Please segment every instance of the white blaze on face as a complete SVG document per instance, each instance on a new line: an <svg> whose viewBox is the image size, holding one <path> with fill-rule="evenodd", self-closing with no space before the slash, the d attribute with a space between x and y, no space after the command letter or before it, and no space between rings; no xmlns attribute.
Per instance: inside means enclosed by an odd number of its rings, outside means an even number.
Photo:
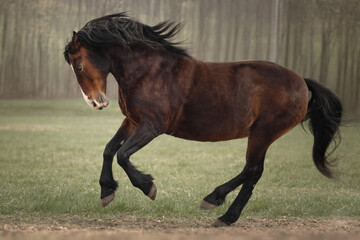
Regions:
<svg viewBox="0 0 360 240"><path fill-rule="evenodd" d="M93 103L95 101L96 103L96 100L91 100L83 91L80 85L80 89L83 97L86 103L92 108L96 109L96 108ZM98 105L97 103L96 105Z"/></svg>
<svg viewBox="0 0 360 240"><path fill-rule="evenodd" d="M93 102L94 101L90 99L83 91L80 85L79 85L82 95L85 101L91 108L95 108ZM70 64L71 68L75 74L76 74L75 72L72 64Z"/></svg>

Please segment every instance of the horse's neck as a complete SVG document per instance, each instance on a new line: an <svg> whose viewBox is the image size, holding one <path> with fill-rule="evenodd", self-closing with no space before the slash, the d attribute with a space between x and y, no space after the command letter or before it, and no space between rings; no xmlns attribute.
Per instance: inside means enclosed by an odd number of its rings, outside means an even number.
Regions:
<svg viewBox="0 0 360 240"><path fill-rule="evenodd" d="M135 88L139 86L141 82L147 79L153 79L158 78L159 73L162 71L167 71L175 65L179 60L182 56L167 52L168 51L162 51L149 48L138 48L138 49L115 51L111 52L111 72L115 78L118 83L119 87L124 94L128 93L131 94Z"/></svg>

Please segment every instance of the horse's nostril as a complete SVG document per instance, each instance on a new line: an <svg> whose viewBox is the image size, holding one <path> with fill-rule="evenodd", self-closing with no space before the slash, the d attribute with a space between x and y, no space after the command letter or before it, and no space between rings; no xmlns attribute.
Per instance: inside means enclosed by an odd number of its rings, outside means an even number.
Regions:
<svg viewBox="0 0 360 240"><path fill-rule="evenodd" d="M101 93L100 92L98 96L99 100L99 103L103 104L104 108L105 107L109 105L109 99L106 97L107 96Z"/></svg>
<svg viewBox="0 0 360 240"><path fill-rule="evenodd" d="M95 102L93 101L92 103L94 108L95 107L97 106Z"/></svg>

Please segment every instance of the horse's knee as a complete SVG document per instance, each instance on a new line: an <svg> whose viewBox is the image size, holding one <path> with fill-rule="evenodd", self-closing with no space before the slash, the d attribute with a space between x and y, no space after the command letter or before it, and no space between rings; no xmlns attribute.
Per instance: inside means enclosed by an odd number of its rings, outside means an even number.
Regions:
<svg viewBox="0 0 360 240"><path fill-rule="evenodd" d="M116 152L114 152L111 148L109 144L107 144L103 152L103 158L106 159L112 159L114 156Z"/></svg>
<svg viewBox="0 0 360 240"><path fill-rule="evenodd" d="M122 167L124 167L128 161L128 157L126 157L123 151L119 150L117 153L117 160L118 164Z"/></svg>

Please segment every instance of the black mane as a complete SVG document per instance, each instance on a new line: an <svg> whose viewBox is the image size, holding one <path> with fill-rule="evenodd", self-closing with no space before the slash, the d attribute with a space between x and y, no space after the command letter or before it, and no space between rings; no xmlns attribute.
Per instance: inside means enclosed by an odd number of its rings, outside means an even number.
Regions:
<svg viewBox="0 0 360 240"><path fill-rule="evenodd" d="M95 19L90 21L77 33L80 44L84 45L88 45L96 47L105 47L111 45L118 45L128 49L132 46L137 45L146 45L155 48L162 48L175 53L188 56L186 50L175 45L179 44L168 41L181 30L181 24L175 24L174 22L166 21L160 23L154 26L149 26L141 23L129 17L124 13L119 13L117 14L109 15ZM70 43L65 48L65 53L64 51L65 59L68 61L67 53L71 53Z"/></svg>

